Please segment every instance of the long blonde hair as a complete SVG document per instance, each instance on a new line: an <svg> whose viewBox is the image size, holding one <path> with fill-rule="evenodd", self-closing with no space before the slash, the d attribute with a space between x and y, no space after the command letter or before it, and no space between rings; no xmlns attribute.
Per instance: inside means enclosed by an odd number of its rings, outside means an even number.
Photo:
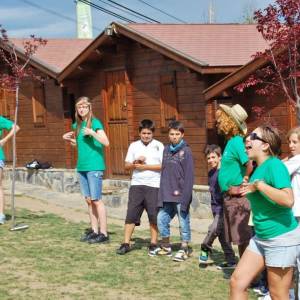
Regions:
<svg viewBox="0 0 300 300"><path fill-rule="evenodd" d="M77 107L80 105L88 105L89 107L89 111L86 120L86 126L87 128L91 128L92 120L93 116L92 109L92 105L89 98L85 96L81 96L83 97L79 97L76 101L75 107L76 109L75 115L76 123L76 137L78 136L80 131L83 120L81 116L78 113Z"/></svg>

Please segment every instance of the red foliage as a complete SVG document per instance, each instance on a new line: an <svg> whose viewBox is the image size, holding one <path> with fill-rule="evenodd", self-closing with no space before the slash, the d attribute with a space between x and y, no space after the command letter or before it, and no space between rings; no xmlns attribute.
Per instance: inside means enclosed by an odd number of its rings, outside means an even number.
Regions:
<svg viewBox="0 0 300 300"><path fill-rule="evenodd" d="M262 57L267 61L266 65L252 74L243 82L235 87L237 91L242 92L247 88L254 87L257 94L265 96L268 99L272 98L275 94L284 93L288 101L300 106L299 87L297 80L300 75L300 0L276 0L274 4L271 4L263 10L257 10L254 14L254 19L257 23L257 28L269 45L269 49L264 52L259 52L254 55L254 58Z"/></svg>
<svg viewBox="0 0 300 300"><path fill-rule="evenodd" d="M36 79L40 78L34 74L34 71L28 64L33 55L34 55L40 46L46 46L47 41L41 38L38 38L33 35L29 36L31 37L23 43L23 52L26 59L20 59L16 52L16 47L9 39L6 30L0 24L0 63L7 67L8 71L4 74L0 74L0 87L11 90L15 90L16 88L25 77L31 77Z"/></svg>

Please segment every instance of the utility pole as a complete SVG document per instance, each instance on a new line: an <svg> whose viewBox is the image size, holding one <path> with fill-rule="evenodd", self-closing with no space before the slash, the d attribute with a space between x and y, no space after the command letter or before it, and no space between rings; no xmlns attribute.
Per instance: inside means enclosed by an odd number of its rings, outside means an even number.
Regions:
<svg viewBox="0 0 300 300"><path fill-rule="evenodd" d="M89 39L93 38L92 25L92 21L91 6L78 0L77 2L76 0L77 23L77 38L84 38Z"/></svg>
<svg viewBox="0 0 300 300"><path fill-rule="evenodd" d="M209 24L215 23L215 8L214 1L212 0L209 3L209 9L208 13L209 17Z"/></svg>

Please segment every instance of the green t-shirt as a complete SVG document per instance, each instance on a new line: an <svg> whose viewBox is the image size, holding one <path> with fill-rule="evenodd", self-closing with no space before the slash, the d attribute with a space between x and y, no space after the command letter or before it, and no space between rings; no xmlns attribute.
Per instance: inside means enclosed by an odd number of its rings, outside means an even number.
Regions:
<svg viewBox="0 0 300 300"><path fill-rule="evenodd" d="M297 222L292 212L292 208L285 207L278 204L273 201L264 194L258 191L248 194L247 197L251 204L251 209L253 213L253 221L256 234L258 238L265 239L273 238L293 230L297 227ZM259 166L255 170L250 179L250 183L257 179L262 180L269 185L278 189L291 188L290 177L287 169L283 163L276 157L270 157Z"/></svg>
<svg viewBox="0 0 300 300"><path fill-rule="evenodd" d="M81 129L76 139L77 143L78 158L77 159L77 171L97 171L101 170L101 171L105 170L105 164L103 150L103 145L91 136L84 136ZM92 121L91 128L95 131L99 130L103 130L103 126L99 119L93 118ZM82 130L86 125L86 121L83 121L81 125ZM77 123L73 124L73 129L76 129Z"/></svg>
<svg viewBox="0 0 300 300"><path fill-rule="evenodd" d="M237 135L231 138L227 143L223 153L221 163L221 167L219 171L218 180L220 188L222 192L228 191L230 186L237 186L242 183L246 168L245 165L248 161L248 156L247 156L242 136Z"/></svg>
<svg viewBox="0 0 300 300"><path fill-rule="evenodd" d="M14 123L11 121L1 116L0 117L0 140L2 137L3 133L3 129L7 130L11 130L13 126ZM0 147L0 160L5 160L5 157L2 147Z"/></svg>

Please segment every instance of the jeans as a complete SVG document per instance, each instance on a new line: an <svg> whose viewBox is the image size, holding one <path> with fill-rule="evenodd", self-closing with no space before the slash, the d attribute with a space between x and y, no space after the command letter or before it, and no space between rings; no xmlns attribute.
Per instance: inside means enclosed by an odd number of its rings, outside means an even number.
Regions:
<svg viewBox="0 0 300 300"><path fill-rule="evenodd" d="M79 175L79 179L81 191L81 192L85 198L86 197L90 198L95 201L100 200L102 197L102 180L103 172L101 171L80 171L78 173Z"/></svg>
<svg viewBox="0 0 300 300"><path fill-rule="evenodd" d="M179 222L179 224L181 239L184 242L188 242L191 240L190 217L189 213L188 212L184 212L180 210L180 203L166 202L164 202L162 208L160 208L157 218L157 223L160 234L162 238L166 238L170 236L170 223L176 214L177 214Z"/></svg>
<svg viewBox="0 0 300 300"><path fill-rule="evenodd" d="M215 214L214 217L212 224L209 226L207 235L201 245L201 249L205 251L209 251L212 249L212 245L215 239L218 237L220 243L225 256L225 261L233 265L236 261L235 260L235 254L233 249L231 245L231 243L227 242L225 238L224 223L223 214Z"/></svg>

